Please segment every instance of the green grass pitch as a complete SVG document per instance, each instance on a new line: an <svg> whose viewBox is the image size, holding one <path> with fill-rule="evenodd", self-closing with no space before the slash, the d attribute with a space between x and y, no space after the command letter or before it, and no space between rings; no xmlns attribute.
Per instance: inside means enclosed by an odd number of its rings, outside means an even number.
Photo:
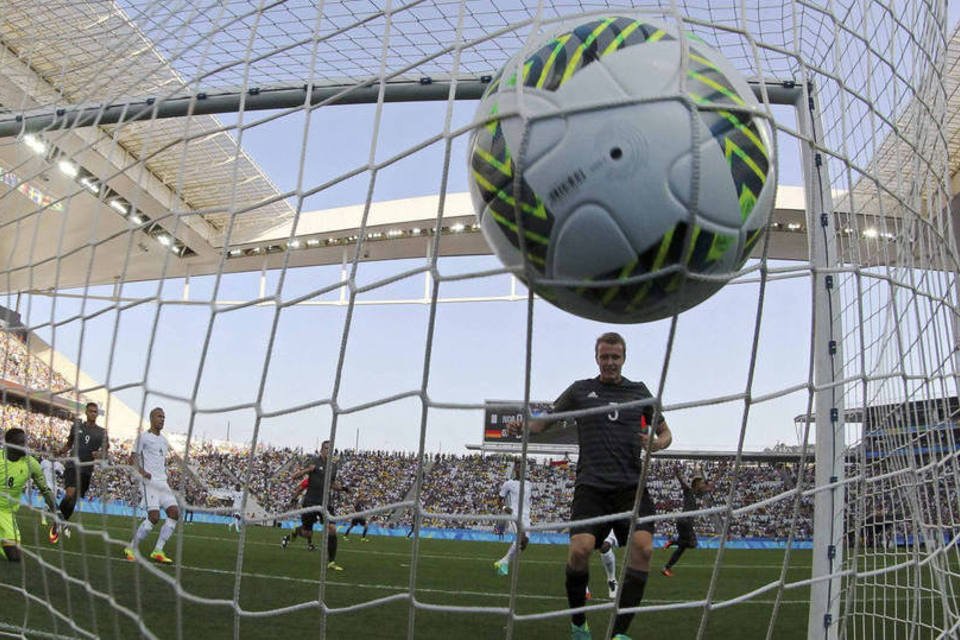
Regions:
<svg viewBox="0 0 960 640"><path fill-rule="evenodd" d="M75 535L57 546L49 545L34 513L24 513L19 517L24 545L30 555L21 566L0 563L0 631L25 628L27 637L41 637L45 634L126 638L147 634L168 638L204 638L254 638L325 637L403 638L412 626L415 638L501 638L506 635L511 579L496 575L492 563L504 553L507 544L432 540L422 540L415 561L411 539L374 537L362 544L355 529L350 541L339 540L338 562L346 570L328 573L321 584L321 552L308 552L300 540L284 551L279 545L281 530L248 526L242 549L237 534L220 525L187 523L167 544L167 553L181 562L170 566L130 563L121 558L121 549L135 526L134 519L83 514L77 520L94 531ZM672 579L652 571L643 605L666 608L638 613L632 627L634 637L648 637L649 629L659 629L673 639L694 637L704 612L703 606L676 608L677 603L705 599L717 551L693 549L681 560ZM514 622L514 638L568 638L569 618L565 615L525 620L521 616L560 611L567 607L563 587L564 545L530 545L521 558L515 607L521 618ZM780 579L783 551L727 551L717 578L714 602L733 598ZM744 603L709 611L706 638L765 638L777 593L775 589ZM775 638L806 638L807 589L784 591L773 632ZM596 558L591 568L592 606L609 605L604 571ZM809 578L810 552L793 552L786 578L788 582ZM588 613L595 637L601 637L610 612L603 610ZM426 608L410 612L411 565L416 562L415 599ZM460 612L431 610L433 604L471 608ZM662 566L670 551L656 550L653 567ZM158 527L142 547L145 553L151 549ZM320 595L332 611L325 614L318 605ZM378 599L382 601L370 608L349 609ZM119 542L106 544L104 532ZM30 597L17 590L25 583ZM234 611L235 600L244 613Z"/></svg>

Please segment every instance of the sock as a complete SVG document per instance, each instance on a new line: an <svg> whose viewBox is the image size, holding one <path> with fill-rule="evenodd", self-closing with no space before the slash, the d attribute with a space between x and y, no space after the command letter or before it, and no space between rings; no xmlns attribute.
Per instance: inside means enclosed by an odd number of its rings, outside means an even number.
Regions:
<svg viewBox="0 0 960 640"><path fill-rule="evenodd" d="M364 526L361 536L362 538L366 538L367 537L368 527L369 526L365 525Z"/></svg>
<svg viewBox="0 0 960 640"><path fill-rule="evenodd" d="M176 528L177 521L168 517L164 521L153 552L162 552L165 544Z"/></svg>
<svg viewBox="0 0 960 640"><path fill-rule="evenodd" d="M348 537L353 527L353 525L351 524L344 533L344 538Z"/></svg>
<svg viewBox="0 0 960 640"><path fill-rule="evenodd" d="M578 608L584 606L586 602L586 590L589 580L589 571L578 572L566 566L566 580L565 584L569 608ZM586 617L583 612L572 614L571 620L574 625L581 626L586 622Z"/></svg>
<svg viewBox="0 0 960 640"><path fill-rule="evenodd" d="M667 564L666 563L666 568L670 568L676 564L685 550L685 546L679 545L676 549L671 556Z"/></svg>
<svg viewBox="0 0 960 640"><path fill-rule="evenodd" d="M618 605L621 608L633 607L639 604L642 600L649 572L636 570L628 567L626 571L624 582L621 588ZM634 616L633 613L617 615L615 621L612 635L625 634Z"/></svg>
<svg viewBox="0 0 960 640"><path fill-rule="evenodd" d="M75 505L76 503L75 499L65 496L60 503L59 508L64 520L68 520L71 516L75 509Z"/></svg>
<svg viewBox="0 0 960 640"><path fill-rule="evenodd" d="M154 525L149 519L146 519L141 522L134 535L134 537L131 543L131 548L137 548L142 541L146 538L153 529Z"/></svg>
<svg viewBox="0 0 960 640"><path fill-rule="evenodd" d="M335 561L337 551L337 547L338 541L336 533L328 535L327 544L328 562L331 562Z"/></svg>
<svg viewBox="0 0 960 640"><path fill-rule="evenodd" d="M516 552L517 546L515 541L509 547L505 555L501 558L500 563L509 563L512 559Z"/></svg>
<svg viewBox="0 0 960 640"><path fill-rule="evenodd" d="M616 559L612 548L601 555L601 561L606 572L608 582L616 579Z"/></svg>

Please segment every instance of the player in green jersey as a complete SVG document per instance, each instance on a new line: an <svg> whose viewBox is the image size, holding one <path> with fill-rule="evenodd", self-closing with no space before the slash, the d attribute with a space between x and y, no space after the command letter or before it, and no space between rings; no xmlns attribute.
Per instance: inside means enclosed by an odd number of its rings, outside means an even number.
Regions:
<svg viewBox="0 0 960 640"><path fill-rule="evenodd" d="M4 436L4 448L0 455L0 547L5 558L11 562L20 562L21 556L19 545L20 537L15 515L20 505L20 499L28 480L32 479L36 488L41 492L51 512L57 511L53 493L46 483L39 462L32 456L27 453L27 437L25 431L19 428L12 428L7 430Z"/></svg>

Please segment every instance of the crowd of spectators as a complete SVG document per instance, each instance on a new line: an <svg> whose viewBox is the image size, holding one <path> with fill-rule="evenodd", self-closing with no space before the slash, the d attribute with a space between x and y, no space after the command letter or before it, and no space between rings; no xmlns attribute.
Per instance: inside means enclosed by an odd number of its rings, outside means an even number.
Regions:
<svg viewBox="0 0 960 640"><path fill-rule="evenodd" d="M40 359L30 354L26 345L19 335L8 331L0 331L0 379L14 382L30 389L50 391L58 393L68 390L72 387L63 376L54 370Z"/></svg>
<svg viewBox="0 0 960 640"><path fill-rule="evenodd" d="M743 463L735 470L733 461L683 462L654 460L646 481L660 513L680 513L683 495L675 474L679 473L688 480L700 472L713 484L713 491L701 499L701 508L717 511L698 518L697 531L703 536L726 534L731 538L760 537L784 540L792 531L796 539L812 538L813 497L797 497L798 472L803 471L802 487L811 485L813 465L800 469L797 464ZM252 497L268 514L282 514L296 508L290 503L297 483L289 473L308 462L315 453L289 448L260 447L252 457L247 449L204 443L192 446L185 466L182 458L169 463L170 484L184 496L189 509L225 506L216 495L244 484ZM430 454L423 458L423 482L419 497L424 511L458 517L425 516L421 526L494 530L494 522L476 517L500 514L499 488L512 472L516 459L497 455ZM410 527L412 508L384 509L389 505L413 499L413 489L420 464L416 454L379 451L336 451L339 471L333 505L334 513L345 514L361 509L382 509L372 519L383 526ZM568 518L575 476L575 463L565 459L530 459L526 473L532 487L532 523L557 523L557 531ZM133 441L112 439L108 463L97 471L88 498L138 504L140 488L133 470ZM4 429L20 425L28 430L32 447L41 452L57 451L65 443L71 422L65 417L34 412L15 404L0 404L0 423ZM914 492L850 485L849 503L872 520L906 521L907 506L899 496ZM941 509L953 523L960 515L947 497L957 491L952 474L941 472L938 482L920 482L928 489L919 496L926 509ZM657 524L659 533L672 533L670 521ZM870 501L858 494L869 490ZM778 498L758 507L772 497Z"/></svg>

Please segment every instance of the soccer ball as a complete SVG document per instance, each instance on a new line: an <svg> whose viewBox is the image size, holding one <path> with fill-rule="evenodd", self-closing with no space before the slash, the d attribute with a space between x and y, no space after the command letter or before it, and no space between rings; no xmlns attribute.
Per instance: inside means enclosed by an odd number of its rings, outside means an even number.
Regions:
<svg viewBox="0 0 960 640"><path fill-rule="evenodd" d="M691 34L651 20L614 16L563 26L512 58L492 80L481 101L469 145L470 189L481 229L496 255L544 299L576 315L605 322L634 323L657 320L689 309L715 293L740 269L761 236L773 204L776 185L771 128L744 77L720 54Z"/></svg>

